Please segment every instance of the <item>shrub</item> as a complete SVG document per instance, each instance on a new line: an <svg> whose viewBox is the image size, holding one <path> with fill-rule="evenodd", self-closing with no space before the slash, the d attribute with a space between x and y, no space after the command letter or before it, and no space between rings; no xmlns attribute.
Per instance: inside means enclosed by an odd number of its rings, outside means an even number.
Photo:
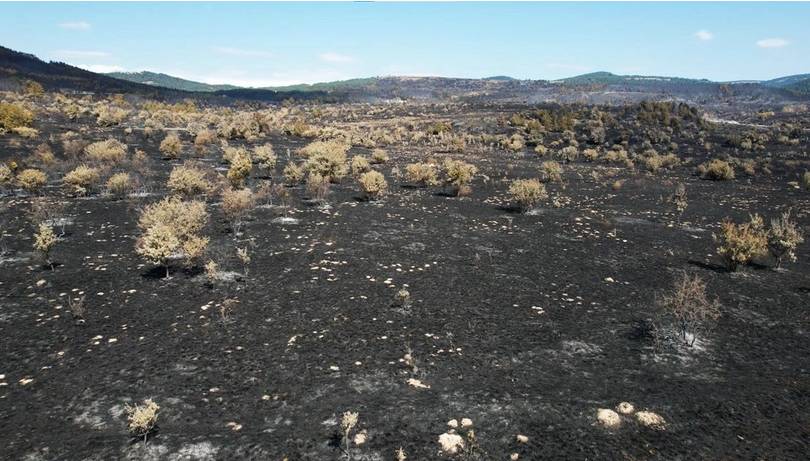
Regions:
<svg viewBox="0 0 810 461"><path fill-rule="evenodd" d="M331 182L335 182L345 176L347 172L346 162L347 160L346 153L348 150L349 145L336 141L315 141L304 148L300 151L307 159L303 167L310 173L314 173L328 179Z"/></svg>
<svg viewBox="0 0 810 461"><path fill-rule="evenodd" d="M126 157L127 149L126 145L114 139L111 138L106 140L93 143L84 148L86 157L89 161L116 163L121 162Z"/></svg>
<svg viewBox="0 0 810 461"><path fill-rule="evenodd" d="M621 148L618 149L614 148L607 152L603 157L603 161L610 163L622 163L629 167L633 167L633 163L628 156L627 151Z"/></svg>
<svg viewBox="0 0 810 461"><path fill-rule="evenodd" d="M678 218L678 222L680 222L681 217L685 211L688 206L686 187L683 183L679 183L676 187L672 195L670 200L675 206L676 211Z"/></svg>
<svg viewBox="0 0 810 461"><path fill-rule="evenodd" d="M388 162L389 157L386 151L382 149L374 149L371 154L370 162L373 164L382 164Z"/></svg>
<svg viewBox="0 0 810 461"><path fill-rule="evenodd" d="M324 202L330 191L330 184L329 179L315 172L310 172L307 177L306 189L310 199L319 202Z"/></svg>
<svg viewBox="0 0 810 461"><path fill-rule="evenodd" d="M90 167L86 165L79 165L64 176L63 181L65 185L69 186L74 194L79 195L84 195L90 192L100 181L100 171L96 168Z"/></svg>
<svg viewBox="0 0 810 461"><path fill-rule="evenodd" d="M244 219L255 206L255 199L254 195L250 189L225 189L222 194L222 203L221 207L224 215L231 222L233 230L234 236L238 235Z"/></svg>
<svg viewBox="0 0 810 461"><path fill-rule="evenodd" d="M164 158L173 159L179 158L182 151L182 142L179 137L176 133L169 133L161 142L159 147L159 151L164 154Z"/></svg>
<svg viewBox="0 0 810 461"><path fill-rule="evenodd" d="M205 147L215 142L217 138L217 136L215 132L211 130L202 130L196 134L194 141L194 146L197 153L202 153L205 149Z"/></svg>
<svg viewBox="0 0 810 461"><path fill-rule="evenodd" d="M570 162L574 161L578 158L579 154L578 149L574 146L567 146L557 151L555 156L558 160L566 162Z"/></svg>
<svg viewBox="0 0 810 461"><path fill-rule="evenodd" d="M304 178L304 171L302 167L294 163L290 162L284 167L283 172L284 180L286 184L292 186L300 184Z"/></svg>
<svg viewBox="0 0 810 461"><path fill-rule="evenodd" d="M599 153L597 149L584 149L582 153L585 160L592 162L597 160L599 156Z"/></svg>
<svg viewBox="0 0 810 461"><path fill-rule="evenodd" d="M133 180L130 174L125 172L121 172L113 175L106 181L106 187L109 194L119 198L127 196L134 188Z"/></svg>
<svg viewBox="0 0 810 461"><path fill-rule="evenodd" d="M132 436L139 438L143 437L145 442L149 434L153 432L157 424L158 415L160 406L150 399L146 399L142 405L128 406L124 407L128 417L128 428Z"/></svg>
<svg viewBox="0 0 810 461"><path fill-rule="evenodd" d="M57 160L50 146L46 143L41 143L36 149L34 153L34 159L35 163L41 166L48 167L52 166L56 164Z"/></svg>
<svg viewBox="0 0 810 461"><path fill-rule="evenodd" d="M458 160L447 159L444 163L445 183L454 187L457 193L468 185L472 180L478 169L474 165Z"/></svg>
<svg viewBox="0 0 810 461"><path fill-rule="evenodd" d="M782 260L786 255L791 262L796 262L795 249L804 241L803 234L795 222L791 218L789 210L777 218L771 220L771 224L768 233L768 249L775 259L777 268L781 267Z"/></svg>
<svg viewBox="0 0 810 461"><path fill-rule="evenodd" d="M371 168L369 161L366 157L357 155L352 158L350 166L352 175L358 176L370 170Z"/></svg>
<svg viewBox="0 0 810 461"><path fill-rule="evenodd" d="M562 166L558 162L554 161L544 161L541 165L541 177L544 181L549 182L562 182Z"/></svg>
<svg viewBox="0 0 810 461"><path fill-rule="evenodd" d="M35 129L27 127L16 127L12 129L13 132L23 138L28 139L36 139L39 135L39 131Z"/></svg>
<svg viewBox="0 0 810 461"><path fill-rule="evenodd" d="M6 130L12 130L19 127L28 127L33 123L34 115L32 112L19 105L0 102L0 128Z"/></svg>
<svg viewBox="0 0 810 461"><path fill-rule="evenodd" d="M19 185L25 190L30 193L36 193L47 183L47 175L43 172L37 169L25 169L20 172L16 178Z"/></svg>
<svg viewBox="0 0 810 461"><path fill-rule="evenodd" d="M211 185L206 176L206 172L192 164L187 163L173 168L169 176L167 187L174 193L189 198L201 194L207 194L211 189Z"/></svg>
<svg viewBox="0 0 810 461"><path fill-rule="evenodd" d="M437 173L437 166L432 163L411 163L406 166L405 176L407 181L415 185L418 185L424 187L438 184Z"/></svg>
<svg viewBox="0 0 810 461"><path fill-rule="evenodd" d="M504 140L503 143L504 148L515 152L522 151L525 147L525 140L523 136L519 134L515 133L510 137Z"/></svg>
<svg viewBox="0 0 810 461"><path fill-rule="evenodd" d="M246 150L240 149L238 153L233 156L230 162L230 167L226 175L232 186L232 187L239 188L243 187L245 181L248 177L252 169L252 161Z"/></svg>
<svg viewBox="0 0 810 461"><path fill-rule="evenodd" d="M535 147L534 151L538 156L542 157L546 155L548 151L548 148L541 144L539 144Z"/></svg>
<svg viewBox="0 0 810 461"><path fill-rule="evenodd" d="M121 124L126 119L129 114L128 110L113 106L102 106L96 111L97 119L97 124L100 126L113 126Z"/></svg>
<svg viewBox="0 0 810 461"><path fill-rule="evenodd" d="M526 179L524 180L516 180L512 182L509 189L509 193L522 211L526 210L537 204L541 200L545 200L548 196L545 186L536 179Z"/></svg>
<svg viewBox="0 0 810 461"><path fill-rule="evenodd" d="M13 185L15 178L13 171L6 163L0 163L0 187L8 187Z"/></svg>
<svg viewBox="0 0 810 461"><path fill-rule="evenodd" d="M386 193L388 185L382 173L375 171L369 171L362 174L359 178L359 183L364 193L369 200L373 200Z"/></svg>
<svg viewBox="0 0 810 461"><path fill-rule="evenodd" d="M702 179L717 180L731 180L735 178L734 169L728 162L717 159L713 159L698 166L698 172Z"/></svg>
<svg viewBox="0 0 810 461"><path fill-rule="evenodd" d="M734 271L741 265L749 263L752 259L765 253L768 245L768 237L761 217L755 214L751 216L750 221L742 224L736 224L727 220L722 223L720 234L718 238L719 243L718 252L724 260L729 270Z"/></svg>
<svg viewBox="0 0 810 461"><path fill-rule="evenodd" d="M167 278L169 274L168 260L172 256L179 253L189 265L201 258L207 246L208 239L198 235L208 221L208 214L205 209L205 203L198 201L191 201L185 202L175 197L168 197L159 202L148 205L141 213L138 225L143 234L136 244L136 252L151 262L165 266Z"/></svg>
<svg viewBox="0 0 810 461"><path fill-rule="evenodd" d="M679 158L674 154L670 154L662 155L655 153L643 158L642 162L649 171L654 173L657 172L663 168L671 168L678 165L680 162Z"/></svg>
<svg viewBox="0 0 810 461"><path fill-rule="evenodd" d="M672 336L676 337L691 347L699 335L707 332L720 316L720 306L717 300L710 300L706 293L706 283L697 275L691 277L685 273L677 279L671 292L662 296L658 301L661 311L657 333L658 339L666 339ZM668 335L672 331L673 335Z"/></svg>
<svg viewBox="0 0 810 461"><path fill-rule="evenodd" d="M803 175L802 176L802 184L805 189L810 190L810 171L805 171Z"/></svg>
<svg viewBox="0 0 810 461"><path fill-rule="evenodd" d="M51 227L48 224L40 223L37 231L34 236L34 242L33 246L36 251L40 252L44 260L51 268L53 271L53 264L50 259L50 253L57 242L57 238Z"/></svg>
<svg viewBox="0 0 810 461"><path fill-rule="evenodd" d="M253 152L253 156L257 161L261 168L270 172L275 168L277 161L277 157L273 149L272 145L268 143L264 145L255 147Z"/></svg>
<svg viewBox="0 0 810 461"><path fill-rule="evenodd" d="M44 95L44 90L43 86L39 83L33 80L28 79L24 82L22 86L22 91L24 95L38 97Z"/></svg>

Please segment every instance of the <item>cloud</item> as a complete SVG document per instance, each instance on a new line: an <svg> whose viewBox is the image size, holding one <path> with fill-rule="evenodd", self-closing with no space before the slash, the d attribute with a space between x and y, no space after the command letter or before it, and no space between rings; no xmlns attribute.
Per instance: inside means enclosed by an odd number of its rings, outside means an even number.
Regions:
<svg viewBox="0 0 810 461"><path fill-rule="evenodd" d="M111 56L111 54L107 52L99 51L75 50L57 50L52 54L56 57L63 59L92 59L107 58Z"/></svg>
<svg viewBox="0 0 810 461"><path fill-rule="evenodd" d="M211 49L216 53L224 55L232 56L245 57L253 57L268 58L272 56L270 52L258 50L250 50L230 47L216 46Z"/></svg>
<svg viewBox="0 0 810 461"><path fill-rule="evenodd" d="M82 31L86 31L91 29L91 24L87 22L83 21L77 21L73 22L67 22L59 23L58 26L63 29L70 30Z"/></svg>
<svg viewBox="0 0 810 461"><path fill-rule="evenodd" d="M78 64L75 66L92 72L99 73L121 72L125 72L127 70L120 66L115 65L95 64Z"/></svg>
<svg viewBox="0 0 810 461"><path fill-rule="evenodd" d="M781 48L786 46L790 44L788 40L781 38L766 38L768 39L763 39L756 42L756 45L761 48Z"/></svg>
<svg viewBox="0 0 810 461"><path fill-rule="evenodd" d="M700 30L696 32L695 31L694 35L698 40L703 41L710 41L714 38L714 34L712 32L705 30Z"/></svg>
<svg viewBox="0 0 810 461"><path fill-rule="evenodd" d="M337 53L331 52L327 52L319 55L320 60L330 63L345 63L354 62L355 60L353 57Z"/></svg>

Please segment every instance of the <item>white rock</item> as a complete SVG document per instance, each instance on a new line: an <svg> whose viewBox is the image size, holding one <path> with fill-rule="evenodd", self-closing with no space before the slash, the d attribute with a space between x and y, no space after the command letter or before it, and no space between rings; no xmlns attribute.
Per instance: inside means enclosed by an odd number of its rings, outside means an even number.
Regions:
<svg viewBox="0 0 810 461"><path fill-rule="evenodd" d="M438 442L441 448L442 452L449 455L453 455L457 454L460 450L464 448L464 442L463 438L459 435L454 433L444 433L439 436Z"/></svg>
<svg viewBox="0 0 810 461"><path fill-rule="evenodd" d="M658 429L665 429L666 422L663 417L653 412L645 411L640 411L636 414L636 418L639 423L645 426Z"/></svg>
<svg viewBox="0 0 810 461"><path fill-rule="evenodd" d="M598 409L597 414L597 419L600 424L605 427L609 428L613 428L618 427L621 423L621 419L618 413L612 410L608 409Z"/></svg>
<svg viewBox="0 0 810 461"><path fill-rule="evenodd" d="M617 411L622 414L627 415L628 415L634 412L634 407L631 403L627 402L622 402L617 405Z"/></svg>
<svg viewBox="0 0 810 461"><path fill-rule="evenodd" d="M457 428L458 426L458 421L455 419L453 419L449 421L448 420L447 425L452 428Z"/></svg>
<svg viewBox="0 0 810 461"><path fill-rule="evenodd" d="M464 429L465 428L473 426L473 422L471 419L467 418L463 418L461 421L461 425Z"/></svg>
<svg viewBox="0 0 810 461"><path fill-rule="evenodd" d="M529 438L526 436L522 434L518 434L516 437L516 438L518 442L523 444L528 443Z"/></svg>

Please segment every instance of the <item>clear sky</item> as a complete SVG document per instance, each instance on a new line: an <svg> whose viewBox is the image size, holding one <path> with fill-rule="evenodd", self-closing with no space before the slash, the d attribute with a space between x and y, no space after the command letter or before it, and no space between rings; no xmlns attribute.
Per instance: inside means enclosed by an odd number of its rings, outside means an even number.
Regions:
<svg viewBox="0 0 810 461"><path fill-rule="evenodd" d="M481 77L504 75L526 79L553 79L602 70L616 73L675 76L721 80L766 79L810 71L810 3L281 3L0 3L0 45L98 71L156 71L209 83L229 83L246 86L268 86L389 75L432 75L454 77Z"/></svg>

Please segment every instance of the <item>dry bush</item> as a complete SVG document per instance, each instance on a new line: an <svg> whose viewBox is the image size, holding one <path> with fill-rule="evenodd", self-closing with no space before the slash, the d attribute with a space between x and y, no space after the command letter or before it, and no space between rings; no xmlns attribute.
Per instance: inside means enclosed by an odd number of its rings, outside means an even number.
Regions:
<svg viewBox="0 0 810 461"><path fill-rule="evenodd" d="M358 176L370 170L371 168L370 164L367 158L363 156L357 155L352 158L350 165L351 173L354 176Z"/></svg>
<svg viewBox="0 0 810 461"><path fill-rule="evenodd" d="M35 129L27 127L14 127L11 131L23 138L28 139L36 139L39 135L39 131Z"/></svg>
<svg viewBox="0 0 810 461"><path fill-rule="evenodd" d="M658 302L661 311L656 330L656 339L663 340L676 339L691 347L699 336L708 332L720 316L720 306L717 300L709 300L706 291L706 283L697 275L691 277L684 272L676 281L672 291L661 296Z"/></svg>
<svg viewBox="0 0 810 461"><path fill-rule="evenodd" d="M86 159L94 162L105 163L118 163L122 161L126 158L127 150L127 146L124 144L114 139L111 138L106 140L93 143L87 146L84 150Z"/></svg>
<svg viewBox="0 0 810 461"><path fill-rule="evenodd" d="M599 157L599 151L596 149L584 149L582 153L586 161L590 161L591 162L596 161Z"/></svg>
<svg viewBox="0 0 810 461"><path fill-rule="evenodd" d="M47 182L47 175L43 172L37 169L28 168L23 170L17 175L16 180L20 187L30 193L37 193Z"/></svg>
<svg viewBox="0 0 810 461"><path fill-rule="evenodd" d="M562 173L563 169L561 164L556 161L548 160L550 161L542 161L540 171L541 179L546 182L562 182Z"/></svg>
<svg viewBox="0 0 810 461"><path fill-rule="evenodd" d="M127 414L128 424L128 428L131 435L138 438L143 438L145 442L147 438L156 428L160 406L150 399L146 399L141 405L129 406L124 407Z"/></svg>
<svg viewBox="0 0 810 461"><path fill-rule="evenodd" d="M277 157L271 144L268 143L263 145L255 147L253 151L253 158L259 163L259 167L271 173L275 169L277 161Z"/></svg>
<svg viewBox="0 0 810 461"><path fill-rule="evenodd" d="M435 185L439 184L438 177L438 169L435 163L413 163L406 165L405 172L405 176L407 181L415 185L423 187Z"/></svg>
<svg viewBox="0 0 810 461"><path fill-rule="evenodd" d="M801 183L806 190L810 190L810 171L805 171L802 177Z"/></svg>
<svg viewBox="0 0 810 461"><path fill-rule="evenodd" d="M101 181L101 174L99 169L85 165L79 165L64 176L63 180L64 184L70 188L71 192L76 195L85 195L91 192L94 187Z"/></svg>
<svg viewBox="0 0 810 461"><path fill-rule="evenodd" d="M187 265L191 265L202 257L208 244L208 238L198 235L208 222L208 214L202 201L183 201L175 197L168 197L159 202L153 203L144 208L140 216L138 225L143 234L136 244L136 252L151 262L165 266L167 278L169 274L168 260L177 254L182 256Z"/></svg>
<svg viewBox="0 0 810 461"><path fill-rule="evenodd" d="M538 144L535 148L534 151L538 156L543 157L548 154L548 148L542 144Z"/></svg>
<svg viewBox="0 0 810 461"><path fill-rule="evenodd" d="M719 245L717 252L724 260L729 270L734 271L741 265L748 264L752 259L765 253L768 247L768 236L765 230L763 220L759 215L753 214L748 223L736 224L727 220L722 223L720 234L717 238Z"/></svg>
<svg viewBox="0 0 810 461"><path fill-rule="evenodd" d="M34 113L19 105L0 102L0 131L5 130L12 130L21 127L28 127L33 123L34 117Z"/></svg>
<svg viewBox="0 0 810 461"><path fill-rule="evenodd" d="M792 220L790 210L783 213L777 218L771 220L770 228L768 231L768 249L775 259L777 268L781 267L782 260L786 256L792 262L796 262L795 250L804 240L803 234L796 222Z"/></svg>
<svg viewBox="0 0 810 461"><path fill-rule="evenodd" d="M114 126L123 123L129 115L129 111L120 107L110 106L101 106L96 109L97 123L100 126Z"/></svg>
<svg viewBox="0 0 810 461"><path fill-rule="evenodd" d="M454 188L457 194L470 183L477 172L477 168L473 165L460 160L445 159L443 166L445 177L445 184L449 185Z"/></svg>
<svg viewBox="0 0 810 461"><path fill-rule="evenodd" d="M284 181L286 185L294 186L302 183L305 177L305 173L303 167L291 162L284 167L283 171Z"/></svg>
<svg viewBox="0 0 810 461"><path fill-rule="evenodd" d="M34 236L34 241L33 248L41 254L44 261L53 269L53 264L50 259L50 254L53 248L56 244L58 240L50 225L40 223L37 231Z"/></svg>
<svg viewBox="0 0 810 461"><path fill-rule="evenodd" d="M529 209L535 205L540 201L546 199L548 196L544 185L537 179L526 179L524 180L516 180L512 182L509 189L509 193L522 211Z"/></svg>
<svg viewBox="0 0 810 461"><path fill-rule="evenodd" d="M697 172L703 179L716 180L731 180L735 178L734 168L727 162L719 159L713 159L698 166Z"/></svg>
<svg viewBox="0 0 810 461"><path fill-rule="evenodd" d="M633 163L628 154L627 151L622 148L618 148L614 147L614 148L607 152L602 158L605 162L610 163L619 163L623 164L628 167L632 167Z"/></svg>
<svg viewBox="0 0 810 461"><path fill-rule="evenodd" d="M329 179L315 172L310 172L307 177L306 186L306 190L311 200L318 202L323 202L330 193L330 183Z"/></svg>
<svg viewBox="0 0 810 461"><path fill-rule="evenodd" d="M216 141L217 137L216 133L214 131L205 129L198 132L195 137L194 142L194 146L197 153L200 154L204 152L206 147L212 144Z"/></svg>
<svg viewBox="0 0 810 461"><path fill-rule="evenodd" d="M76 159L84 150L87 144L84 140L78 138L74 132L67 132L62 135L62 147L65 156L70 159Z"/></svg>
<svg viewBox="0 0 810 461"><path fill-rule="evenodd" d="M252 161L248 153L243 149L238 149L233 155L230 160L230 166L226 176L230 182L232 187L236 188L240 188L244 186L245 181L249 176L252 169Z"/></svg>
<svg viewBox="0 0 810 461"><path fill-rule="evenodd" d="M250 189L225 189L222 194L222 203L221 208L223 213L232 225L233 233L236 237L238 234L244 220L256 204L254 195Z"/></svg>
<svg viewBox="0 0 810 461"><path fill-rule="evenodd" d="M659 171L662 169L668 169L678 165L680 163L680 159L674 154L661 155L654 152L653 154L643 157L642 162L649 171L654 173Z"/></svg>
<svg viewBox="0 0 810 461"><path fill-rule="evenodd" d="M33 80L27 79L23 84L21 89L24 95L28 96L37 97L43 96L45 93L43 86L39 83Z"/></svg>
<svg viewBox="0 0 810 461"><path fill-rule="evenodd" d="M13 170L5 163L0 163L0 187L5 188L12 187L15 181L15 176Z"/></svg>
<svg viewBox="0 0 810 461"><path fill-rule="evenodd" d="M502 144L504 148L515 152L522 151L525 147L525 140L523 136L516 133L510 137L503 140Z"/></svg>
<svg viewBox="0 0 810 461"><path fill-rule="evenodd" d="M578 149L574 146L568 146L558 150L555 154L555 158L560 161L569 162L575 161L578 157L579 153Z"/></svg>
<svg viewBox="0 0 810 461"><path fill-rule="evenodd" d="M131 193L134 189L134 181L130 174L125 172L120 172L113 175L107 180L106 185L107 192L112 196L120 198L125 197Z"/></svg>
<svg viewBox="0 0 810 461"><path fill-rule="evenodd" d="M367 199L374 200L383 195L384 195L387 190L388 185L383 174L376 171L368 171L359 176L358 181Z"/></svg>
<svg viewBox="0 0 810 461"><path fill-rule="evenodd" d="M54 166L58 162L50 146L46 143L41 143L43 144L38 145L34 152L33 158L35 163L39 166L44 167L50 167Z"/></svg>
<svg viewBox="0 0 810 461"><path fill-rule="evenodd" d="M206 194L210 192L213 187L207 177L207 172L191 163L186 162L184 165L173 168L169 176L167 187L175 194L189 198L201 194Z"/></svg>
<svg viewBox="0 0 810 461"><path fill-rule="evenodd" d="M328 179L331 182L335 182L344 177L347 173L347 158L346 154L349 148L348 144L338 141L315 141L301 149L299 153L307 159L303 167L310 173L314 173Z"/></svg>
<svg viewBox="0 0 810 461"><path fill-rule="evenodd" d="M680 221L682 216L688 206L687 194L685 185L682 183L678 183L676 187L670 199L670 200L674 205L676 210L678 223Z"/></svg>
<svg viewBox="0 0 810 461"><path fill-rule="evenodd" d="M165 137L161 142L159 147L159 151L164 154L164 158L171 159L176 159L180 157L182 150L182 142L179 137L176 133L168 133Z"/></svg>
<svg viewBox="0 0 810 461"><path fill-rule="evenodd" d="M225 139L234 139L241 138L250 141L254 140L259 136L261 128L256 113L250 112L239 112L224 120L218 125L218 134Z"/></svg>
<svg viewBox="0 0 810 461"><path fill-rule="evenodd" d="M388 162L389 157L386 151L382 149L374 149L371 154L370 162L373 164L382 164Z"/></svg>

